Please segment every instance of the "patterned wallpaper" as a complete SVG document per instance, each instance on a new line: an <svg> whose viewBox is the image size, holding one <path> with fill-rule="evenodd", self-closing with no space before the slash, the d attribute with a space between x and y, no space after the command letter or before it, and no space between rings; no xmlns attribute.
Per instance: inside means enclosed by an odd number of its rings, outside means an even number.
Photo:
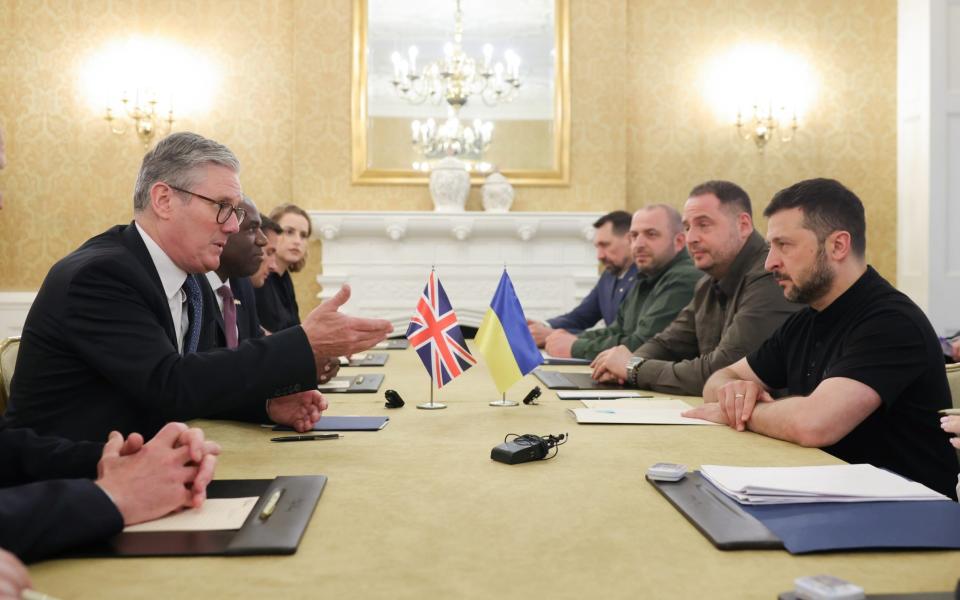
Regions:
<svg viewBox="0 0 960 600"><path fill-rule="evenodd" d="M628 2L628 44L632 61L628 86L627 206L634 209L648 202L666 202L680 207L694 184L706 179L723 178L740 183L752 197L757 227L765 231L766 224L762 212L776 191L805 178L824 176L839 179L859 195L865 204L868 224L868 260L889 279L896 279L896 2L892 0L805 0L801 2L758 0L645 0ZM703 64L741 42L775 43L807 58L818 75L818 95L793 142L783 145L773 142L764 154L759 154L752 142L737 140L734 126L717 120L701 90Z"/></svg>
<svg viewBox="0 0 960 600"><path fill-rule="evenodd" d="M679 205L694 182L720 176L741 182L753 196L759 212L774 191L805 176L831 175L849 184L867 203L870 240L896 238L895 168L896 5L893 0L805 1L723 0L571 0L572 179L569 187L518 189L515 210L608 210L662 200ZM36 290L51 264L95 233L131 218L131 193L142 150L131 134L117 138L80 97L77 80L83 60L109 40L134 34L162 36L205 52L218 64L223 79L212 111L182 119L175 128L195 130L229 145L241 158L243 187L264 210L291 199L307 209L428 210L432 206L425 186L355 186L350 183L351 0L317 0L81 0L0 0L0 123L7 132L8 169L0 173L6 204L0 215L0 290ZM704 60L738 40L759 36L808 54L822 80L819 100L795 143L760 156L715 119L693 83ZM320 244L314 241L307 268L295 277L301 307L314 306ZM871 244L870 259L887 277L895 274L895 244ZM480 210L479 191L472 191L467 209Z"/></svg>

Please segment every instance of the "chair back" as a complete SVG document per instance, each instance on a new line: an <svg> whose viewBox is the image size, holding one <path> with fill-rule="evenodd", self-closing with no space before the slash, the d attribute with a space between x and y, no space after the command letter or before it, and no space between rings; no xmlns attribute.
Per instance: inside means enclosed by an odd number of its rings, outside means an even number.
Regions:
<svg viewBox="0 0 960 600"><path fill-rule="evenodd" d="M0 416L5 412L10 393L11 384L18 353L20 341L20 336L14 336L4 339L0 344Z"/></svg>
<svg viewBox="0 0 960 600"><path fill-rule="evenodd" d="M946 371L952 399L953 408L960 408L960 363L946 364Z"/></svg>

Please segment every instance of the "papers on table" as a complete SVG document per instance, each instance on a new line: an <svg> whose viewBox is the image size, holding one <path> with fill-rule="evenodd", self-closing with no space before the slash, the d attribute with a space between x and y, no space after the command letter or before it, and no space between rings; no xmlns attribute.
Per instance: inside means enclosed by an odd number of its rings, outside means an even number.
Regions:
<svg viewBox="0 0 960 600"><path fill-rule="evenodd" d="M350 362L353 361L358 362L366 360L368 358L368 354L364 353L355 353L347 357L342 356L338 358L341 366L349 366Z"/></svg>
<svg viewBox="0 0 960 600"><path fill-rule="evenodd" d="M651 395L642 395L640 392L628 390L558 390L556 393L560 400L595 400L625 398L651 398Z"/></svg>
<svg viewBox="0 0 960 600"><path fill-rule="evenodd" d="M671 425L717 425L709 421L680 416L682 412L692 408L688 403L675 399L645 400L626 400L588 400L582 401L588 408L574 409L569 410L580 424L648 424Z"/></svg>
<svg viewBox="0 0 960 600"><path fill-rule="evenodd" d="M237 530L241 528L257 501L258 497L245 497L241 498L208 498L200 508L186 510L151 521L123 528L124 532L198 531L223 530Z"/></svg>
<svg viewBox="0 0 960 600"><path fill-rule="evenodd" d="M544 360L544 364L551 365L589 365L592 361L588 359L572 358L565 358L555 357L551 355L544 350L541 350L541 355Z"/></svg>
<svg viewBox="0 0 960 600"><path fill-rule="evenodd" d="M701 467L702 475L725 494L743 504L775 504L829 502L852 502L922 500L946 500L946 497L922 485L868 464L797 467L742 467L707 465Z"/></svg>
<svg viewBox="0 0 960 600"><path fill-rule="evenodd" d="M683 411L692 408L689 404L679 399L665 398L659 398L655 399L638 400L628 399L594 400L582 399L582 404L589 409L611 409L634 410L661 409L671 409Z"/></svg>
<svg viewBox="0 0 960 600"><path fill-rule="evenodd" d="M345 389L350 387L352 381L348 378L334 378L327 382L328 383L318 385L317 388L320 392L328 390Z"/></svg>

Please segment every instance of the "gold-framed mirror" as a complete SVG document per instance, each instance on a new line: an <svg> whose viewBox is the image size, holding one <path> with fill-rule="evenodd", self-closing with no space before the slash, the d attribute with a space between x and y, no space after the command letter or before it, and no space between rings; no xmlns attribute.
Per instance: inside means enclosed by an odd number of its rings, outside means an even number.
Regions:
<svg viewBox="0 0 960 600"><path fill-rule="evenodd" d="M497 169L515 185L565 185L569 184L570 104L569 77L569 0L353 0L352 179L355 184L411 184L428 182L429 168L444 156L453 155L470 167L473 184Z"/></svg>

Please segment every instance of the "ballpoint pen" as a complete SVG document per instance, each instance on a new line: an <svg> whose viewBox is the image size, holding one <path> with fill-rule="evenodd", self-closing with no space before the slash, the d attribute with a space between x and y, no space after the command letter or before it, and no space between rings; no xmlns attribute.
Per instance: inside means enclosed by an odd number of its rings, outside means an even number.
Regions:
<svg viewBox="0 0 960 600"><path fill-rule="evenodd" d="M337 439L341 437L339 433L325 433L323 434L315 434L293 435L280 437L276 437L269 439L273 442L287 442L310 441L332 439Z"/></svg>

